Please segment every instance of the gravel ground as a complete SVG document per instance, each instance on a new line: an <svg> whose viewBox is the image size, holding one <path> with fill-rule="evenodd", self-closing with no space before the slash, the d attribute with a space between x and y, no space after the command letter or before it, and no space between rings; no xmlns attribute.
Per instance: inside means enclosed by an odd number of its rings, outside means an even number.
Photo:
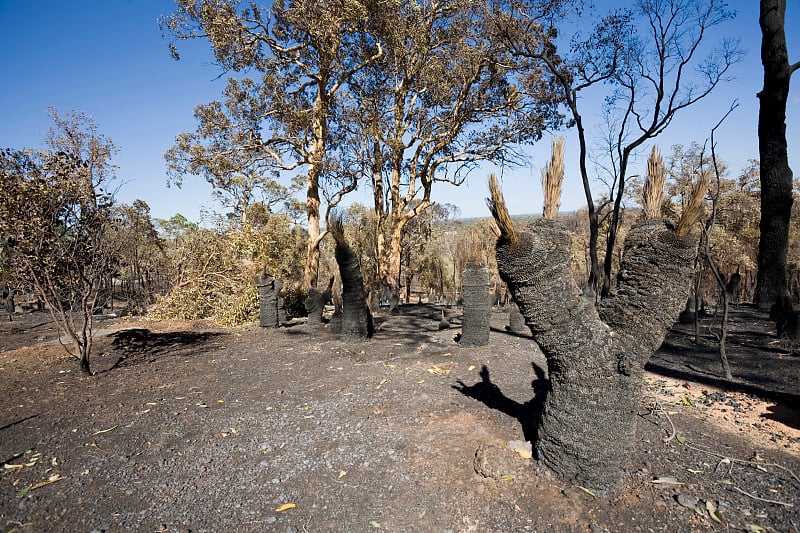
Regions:
<svg viewBox="0 0 800 533"><path fill-rule="evenodd" d="M111 334L97 339L94 377L81 376L76 361L63 358L46 327L21 324L0 337L0 399L0 462L0 529L7 531L276 531L280 532L353 531L798 531L800 520L800 441L795 384L800 358L772 353L780 365L767 391L760 382L721 387L699 374L680 375L679 370L704 364L685 361L685 331L669 336L675 347L655 355L639 422L637 454L630 458L630 474L622 494L605 500L559 481L511 448L531 439L523 423L539 405L534 392L542 390L544 361L531 338L503 332L508 314L495 312L489 347L461 348L452 338L459 330L456 310L448 310L454 329L439 330L440 309L409 306L399 315L379 321L375 338L364 344L344 344L323 329L300 324L269 331L255 326L224 330L204 322L122 322L102 326ZM744 374L749 362L733 355L734 374Z"/></svg>

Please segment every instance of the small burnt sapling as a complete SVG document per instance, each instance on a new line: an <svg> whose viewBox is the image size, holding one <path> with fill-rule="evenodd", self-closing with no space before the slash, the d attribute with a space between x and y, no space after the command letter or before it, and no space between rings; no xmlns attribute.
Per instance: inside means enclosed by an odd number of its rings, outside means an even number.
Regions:
<svg viewBox="0 0 800 533"><path fill-rule="evenodd" d="M335 251L335 257L339 268L342 284L341 327L341 339L350 342L356 342L365 341L371 338L373 333L373 322L371 313L367 304L367 295L365 291L359 258L346 241L342 219L338 214L333 214L329 226L330 232L336 242Z"/></svg>
<svg viewBox="0 0 800 533"><path fill-rule="evenodd" d="M574 280L570 266L570 234L558 221L543 219L522 231L516 230L508 214L497 180L493 175L490 179L491 198L488 204L500 228L496 251L500 276L507 284L548 364L550 387L546 397L535 443L538 462L565 480L585 487L600 495L610 495L620 490L634 443L637 413L641 402L644 365L662 342L666 331L673 323L686 302L698 242L688 231L699 215L688 215L675 229L662 220L644 220L633 227L627 237L619 273L617 290L596 306L594 298L582 294Z"/></svg>

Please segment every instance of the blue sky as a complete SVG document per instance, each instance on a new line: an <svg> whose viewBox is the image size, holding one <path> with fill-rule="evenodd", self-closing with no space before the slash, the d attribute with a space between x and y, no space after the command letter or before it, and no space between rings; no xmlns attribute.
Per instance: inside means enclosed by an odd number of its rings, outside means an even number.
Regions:
<svg viewBox="0 0 800 533"><path fill-rule="evenodd" d="M218 208L212 200L210 188L201 177L187 177L182 189L167 188L164 155L178 133L195 129L194 106L219 98L225 82L213 61L206 42L180 43L181 61L172 61L156 21L174 9L170 0L0 0L0 147L18 148L39 146L51 124L46 108L52 106L63 112L75 109L93 117L102 132L121 148L115 160L120 187L117 199L129 203L138 198L147 201L155 218L168 218L179 212L191 220L199 220L201 211ZM724 34L740 37L748 54L733 72L737 79L678 117L668 131L655 141L666 154L672 144L702 143L735 98L741 104L717 135L719 157L727 161L734 175L752 158L758 158L757 127L758 102L755 96L762 84L757 0L732 0L729 5L740 13ZM541 212L542 197L538 171L549 157L550 136L526 151L530 156L529 167L503 170L503 184L511 212L515 214ZM485 205L487 168L474 172L463 187L442 186L432 194L435 200L457 205L464 217L487 216ZM567 131L565 191L561 209L574 210L585 205L577 168L577 150L574 132ZM791 165L796 176L800 175L800 74L795 75L787 113L787 132ZM800 61L800 35L789 29L800 27L800 4L790 1L787 10L787 33L791 62ZM597 133L601 123L599 112L584 104L583 113L590 136ZM645 154L633 166L631 174L643 173ZM352 200L368 202L366 190Z"/></svg>

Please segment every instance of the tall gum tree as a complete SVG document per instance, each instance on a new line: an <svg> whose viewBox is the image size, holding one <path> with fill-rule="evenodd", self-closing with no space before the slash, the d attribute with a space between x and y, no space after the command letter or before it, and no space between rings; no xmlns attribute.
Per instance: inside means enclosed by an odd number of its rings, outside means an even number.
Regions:
<svg viewBox="0 0 800 533"><path fill-rule="evenodd" d="M337 137L331 134L336 96L347 80L370 62L381 56L381 48L375 47L363 61L354 62L353 47L364 43L361 29L365 22L367 2L355 0L326 1L304 0L288 2L276 1L266 8L253 2L244 6L233 0L178 0L178 9L160 22L176 39L205 38L211 44L216 60L224 69L238 71L255 70L262 74L259 92L264 113L249 129L253 137L248 147L267 155L278 169L289 172L304 167L308 244L304 272L305 287L315 287L319 270L320 244L325 235L321 225L321 205L323 197L339 199L357 185L351 179L332 194L323 194L330 145ZM177 49L171 44L173 55L177 56Z"/></svg>
<svg viewBox="0 0 800 533"><path fill-rule="evenodd" d="M789 226L793 200L792 193L793 175L788 163L788 150L786 138L786 109L791 75L800 68L800 62L789 64L785 30L786 0L761 0L759 21L762 33L761 57L764 70L763 90L757 94L760 102L758 125L761 191L761 213L756 298L757 305L762 308L768 308L788 290L786 269L789 235Z"/></svg>
<svg viewBox="0 0 800 533"><path fill-rule="evenodd" d="M181 187L187 175L202 176L212 187L213 193L224 207L229 208L237 221L246 225L248 211L258 202L269 208L285 203L298 187L294 182L288 187L281 184L276 178L278 167L272 157L260 150L257 142L260 125L266 113L260 94L260 85L250 78L239 79L230 78L224 92L224 102L214 101L196 106L194 114L197 121L196 132L178 134L174 145L165 154L169 184Z"/></svg>
<svg viewBox="0 0 800 533"><path fill-rule="evenodd" d="M353 96L350 131L354 154L362 159L362 168L372 186L376 223L376 240L380 285L391 292L394 304L398 301L403 233L409 222L433 204L431 195L436 183L463 184L469 170L480 161L515 160L511 145L538 140L544 129L558 123L552 96L543 84L527 93L521 89L519 65L493 41L488 24L494 14L484 2L469 0L433 0L413 3L401 2L385 5L371 16L372 31L383 43L384 55L353 77L350 89Z"/></svg>

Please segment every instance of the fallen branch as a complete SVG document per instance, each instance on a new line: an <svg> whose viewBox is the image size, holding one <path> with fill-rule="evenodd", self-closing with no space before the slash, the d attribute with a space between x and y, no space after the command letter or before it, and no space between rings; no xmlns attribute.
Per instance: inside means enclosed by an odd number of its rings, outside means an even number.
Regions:
<svg viewBox="0 0 800 533"><path fill-rule="evenodd" d="M775 504L792 508L794 505L790 503L783 502L759 497L751 494L733 485L733 489L742 494L756 500L769 503Z"/></svg>
<svg viewBox="0 0 800 533"><path fill-rule="evenodd" d="M35 484L30 487L29 491L32 491L65 479L65 478L57 474L52 475L46 480L41 481Z"/></svg>
<svg viewBox="0 0 800 533"><path fill-rule="evenodd" d="M94 436L105 433L109 432L117 428L119 426L118 424L114 426L109 428L97 431L92 434L92 436Z"/></svg>
<svg viewBox="0 0 800 533"><path fill-rule="evenodd" d="M729 457L713 451L687 444L683 444L693 450L708 454L730 462L756 467L758 469L764 469L764 467L774 467L782 470L789 474L796 481L800 484L800 478L792 470L777 463L768 463L757 461L743 460Z"/></svg>
<svg viewBox="0 0 800 533"><path fill-rule="evenodd" d="M662 404L655 396L651 396L652 400L651 404L650 409L651 414L662 414L667 420L669 424L671 429L667 436L662 439L665 444L676 438L677 434L676 428L669 415L664 409Z"/></svg>
<svg viewBox="0 0 800 533"><path fill-rule="evenodd" d="M760 461L745 460L729 457L714 451L691 445L683 441L682 444L690 449L716 457L721 459L720 464L724 462L731 463L736 463L753 467L762 471L767 472L765 467L773 467L782 470L792 477L796 482L800 483L800 477L792 470L782 465L775 463L768 463ZM655 397L653 397L654 407L651 407L651 412L663 414L668 421L671 427L671 432L668 437L664 438L664 442L668 442L676 437L676 429L671 419Z"/></svg>

